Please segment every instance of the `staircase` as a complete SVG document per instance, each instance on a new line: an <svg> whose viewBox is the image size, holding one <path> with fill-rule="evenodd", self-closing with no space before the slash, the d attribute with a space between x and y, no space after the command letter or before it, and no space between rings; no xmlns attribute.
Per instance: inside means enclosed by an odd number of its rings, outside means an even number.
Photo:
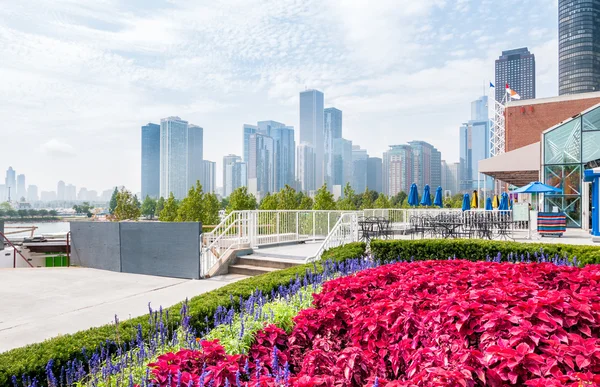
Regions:
<svg viewBox="0 0 600 387"><path fill-rule="evenodd" d="M275 271L292 267L303 264L303 260L271 256L267 254L262 255L259 253L250 255L238 257L233 265L229 265L228 271L231 274L239 274L249 276L255 276L268 273Z"/></svg>

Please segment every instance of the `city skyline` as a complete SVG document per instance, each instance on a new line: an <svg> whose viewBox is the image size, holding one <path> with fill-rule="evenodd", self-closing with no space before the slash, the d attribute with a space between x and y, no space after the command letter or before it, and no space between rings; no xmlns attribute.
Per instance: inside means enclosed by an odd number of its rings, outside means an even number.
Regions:
<svg viewBox="0 0 600 387"><path fill-rule="evenodd" d="M113 184L124 185L135 192L141 191L140 170L139 127L150 119L177 115L204 127L205 159L217 161L217 186L222 186L222 157L229 153L242 154L239 126L258 117L268 117L300 130L296 93L308 87L327 93L326 106L334 106L344 112L344 136L368 151L370 155L380 157L389 144L404 143L416 138L436 145L448 161L457 160L456 129L468 114L467 102L479 97L481 87L493 78L493 61L503 49L526 46L536 55L537 97L552 96L558 93L557 46L557 3L537 0L525 6L510 1L505 3L428 1L407 3L406 7L384 2L368 5L330 1L300 4L284 1L273 3L240 2L233 13L226 4L212 3L200 4L160 1L144 4L110 0L111 7L58 1L50 5L36 0L37 15L24 12L18 4L7 4L0 12L0 16L8 15L0 33L0 54L16 59L0 64L0 72L6 81L0 88L8 103L0 107L10 130L27 137L33 155L22 153L18 136L3 137L5 163L16 165L42 190L51 190L59 178L100 191ZM321 18L334 9L338 17L323 25ZM478 28L465 31L462 23L477 23ZM265 27L256 36L256 22ZM223 14L224 18L210 18L211 14Z"/></svg>

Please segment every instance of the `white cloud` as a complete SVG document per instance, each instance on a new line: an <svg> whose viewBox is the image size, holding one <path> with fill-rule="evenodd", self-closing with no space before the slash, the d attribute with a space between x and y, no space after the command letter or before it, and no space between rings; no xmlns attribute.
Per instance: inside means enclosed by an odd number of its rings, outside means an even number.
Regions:
<svg viewBox="0 0 600 387"><path fill-rule="evenodd" d="M67 143L53 138L41 145L41 149L47 156L56 157L72 157L76 155L76 153L73 147Z"/></svg>

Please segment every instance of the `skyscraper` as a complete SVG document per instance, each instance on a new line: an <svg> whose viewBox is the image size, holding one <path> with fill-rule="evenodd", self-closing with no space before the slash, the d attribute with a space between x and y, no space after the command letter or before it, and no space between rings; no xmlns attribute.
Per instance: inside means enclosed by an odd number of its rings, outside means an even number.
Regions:
<svg viewBox="0 0 600 387"><path fill-rule="evenodd" d="M361 149L359 145L352 145L352 152L353 176L351 185L355 192L360 194L366 191L367 185L367 173L368 155L366 150Z"/></svg>
<svg viewBox="0 0 600 387"><path fill-rule="evenodd" d="M257 122L257 133L258 133L272 137L272 130L278 128L282 128L286 126L285 124L278 122L270 120L266 120L268 121L261 121Z"/></svg>
<svg viewBox="0 0 600 387"><path fill-rule="evenodd" d="M31 203L37 202L39 200L38 193L38 187L35 185L29 185L27 189L27 201Z"/></svg>
<svg viewBox="0 0 600 387"><path fill-rule="evenodd" d="M25 175L20 173L17 177L16 192L16 199L20 201L22 199L26 200L27 198L27 193L25 181Z"/></svg>
<svg viewBox="0 0 600 387"><path fill-rule="evenodd" d="M333 143L335 139L342 138L342 111L334 107L324 109L324 147L325 145L324 154L324 179L331 191L333 188L334 159L333 154Z"/></svg>
<svg viewBox="0 0 600 387"><path fill-rule="evenodd" d="M274 190L278 191L282 189L287 185L294 187L295 183L295 151L296 149L294 135L294 128L289 126L283 126L279 127L275 127L271 129L271 135L274 141Z"/></svg>
<svg viewBox="0 0 600 387"><path fill-rule="evenodd" d="M409 145L390 145L390 149L383 154L383 191L389 196L394 196L402 191L408 194L410 187L413 182L413 148Z"/></svg>
<svg viewBox="0 0 600 387"><path fill-rule="evenodd" d="M200 164L202 170L201 174L202 174L204 180L202 184L204 193L214 193L216 189L216 162L206 160L202 160Z"/></svg>
<svg viewBox="0 0 600 387"><path fill-rule="evenodd" d="M600 91L600 0L559 0L558 5L559 37L559 95Z"/></svg>
<svg viewBox="0 0 600 387"><path fill-rule="evenodd" d="M343 192L343 189L348 182L352 185L354 175L353 166L354 168L353 157L352 141L341 138L333 140L333 184L332 191ZM334 186L338 186L338 190L333 190Z"/></svg>
<svg viewBox="0 0 600 387"><path fill-rule="evenodd" d="M448 163L444 160L442 160L442 181L441 185L444 191L450 191L452 196L459 192L458 185L458 179L459 163Z"/></svg>
<svg viewBox="0 0 600 387"><path fill-rule="evenodd" d="M324 134L324 96L322 92L315 90L307 90L300 93L300 143L304 142L313 146L315 154L315 187L321 187L324 182L324 155L325 151Z"/></svg>
<svg viewBox="0 0 600 387"><path fill-rule="evenodd" d="M189 188L188 171L188 122L176 116L161 119L160 140L161 140L160 149L160 195L167 198L171 192L176 199L183 199L187 194Z"/></svg>
<svg viewBox="0 0 600 387"><path fill-rule="evenodd" d="M75 201L76 199L76 186L72 185L73 184L68 184L65 188L65 201Z"/></svg>
<svg viewBox="0 0 600 387"><path fill-rule="evenodd" d="M160 194L160 125L149 123L141 127L141 190L142 200L148 196L152 198L158 198Z"/></svg>
<svg viewBox="0 0 600 387"><path fill-rule="evenodd" d="M257 200L261 200L266 194L274 191L274 150L275 146L273 138L259 133L250 134L249 143L248 183L248 191L256 196Z"/></svg>
<svg viewBox="0 0 600 387"><path fill-rule="evenodd" d="M230 154L223 157L223 196L228 197L237 187L235 183L234 172L234 164L241 162L241 157L233 154Z"/></svg>
<svg viewBox="0 0 600 387"><path fill-rule="evenodd" d="M369 157L367 163L367 185L370 190L373 190L379 193L382 193L382 159L375 157Z"/></svg>
<svg viewBox="0 0 600 387"><path fill-rule="evenodd" d="M258 126L246 124L244 124L243 127L243 161L247 163L249 162L249 145L250 135L258 132Z"/></svg>
<svg viewBox="0 0 600 387"><path fill-rule="evenodd" d="M297 160L296 164L297 168L297 178L299 182L299 189L304 192L315 191L315 180L314 176L315 168L314 166L315 160L314 148L309 144L305 142L301 142L297 148Z"/></svg>
<svg viewBox="0 0 600 387"><path fill-rule="evenodd" d="M61 201L65 201L65 193L66 195L65 188L66 186L64 180L63 182L62 180L57 183L56 200Z"/></svg>
<svg viewBox="0 0 600 387"><path fill-rule="evenodd" d="M487 109L482 108L482 106L487 106L488 96L483 96L472 103L472 115L471 120L461 126L459 130L459 146L460 158L459 185L458 189L462 192L468 192L478 188L478 180L481 179L479 183L480 187L483 187L483 178L479 176L478 169L478 163L479 161L490 157L490 147L489 143L490 129L490 122L487 113ZM491 180L488 179L487 186L491 188Z"/></svg>
<svg viewBox="0 0 600 387"><path fill-rule="evenodd" d="M204 176L204 171L206 171L203 166L203 128L189 123L188 128L188 154L187 165L188 181L187 188L194 186L198 180L204 186L211 183L210 180L210 176ZM208 192L205 188L204 192Z"/></svg>
<svg viewBox="0 0 600 387"><path fill-rule="evenodd" d="M495 97L497 101L502 101L506 92L505 85L508 84L512 90L516 91L520 95L522 100L529 99L534 99L536 95L535 68L535 56L526 47L512 50L503 51L501 56L495 62Z"/></svg>
<svg viewBox="0 0 600 387"><path fill-rule="evenodd" d="M421 188L427 184L433 189L435 189L441 185L441 153L432 145L423 141L413 141L408 144L412 147L413 159L413 170L412 174L414 182Z"/></svg>
<svg viewBox="0 0 600 387"><path fill-rule="evenodd" d="M11 167L9 167L6 173L5 182L5 186L6 196L8 200L18 200L16 190L17 187L16 182L16 175L15 170Z"/></svg>

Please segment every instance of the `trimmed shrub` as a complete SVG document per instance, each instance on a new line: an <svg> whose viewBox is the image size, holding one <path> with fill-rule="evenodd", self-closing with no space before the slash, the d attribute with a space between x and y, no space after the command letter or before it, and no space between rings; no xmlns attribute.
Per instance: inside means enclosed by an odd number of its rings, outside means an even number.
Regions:
<svg viewBox="0 0 600 387"><path fill-rule="evenodd" d="M68 361L75 359L84 360L84 351L88 355L111 342L120 346L131 341L137 336L137 327L141 324L144 336L149 333L149 322L148 315L142 316L119 322L117 330L115 325L107 325L53 338L42 342L11 350L0 354L0 386L9 386L13 375L20 377L24 375L44 381L46 372L45 368L50 360L54 360L53 367L55 374L59 373L62 366L66 366ZM239 306L239 297L248 298L254 291L259 290L266 294L282 285L286 285L298 275L302 276L309 270L322 271L321 263L315 262L245 279L197 296L188 301L188 314L190 318L190 325L198 332L204 332L208 326L212 326L214 313L219 305L227 308ZM342 260L356 258L365 254L365 243L353 243L325 251L322 260ZM180 324L180 312L183 301L168 308L170 324ZM116 350L114 344L110 344L111 349Z"/></svg>
<svg viewBox="0 0 600 387"><path fill-rule="evenodd" d="M371 250L373 255L384 262L388 262L398 259L408 260L412 258L416 261L429 260L445 260L451 257L473 261L482 261L489 257L494 258L499 252L505 257L510 254L525 255L543 252L551 257L557 256L562 257L567 256L571 259L575 257L580 265L600 263L600 247L577 245L530 243L524 243L508 241L496 241L468 239L424 239L422 240L395 240L389 241L375 240L371 242Z"/></svg>

